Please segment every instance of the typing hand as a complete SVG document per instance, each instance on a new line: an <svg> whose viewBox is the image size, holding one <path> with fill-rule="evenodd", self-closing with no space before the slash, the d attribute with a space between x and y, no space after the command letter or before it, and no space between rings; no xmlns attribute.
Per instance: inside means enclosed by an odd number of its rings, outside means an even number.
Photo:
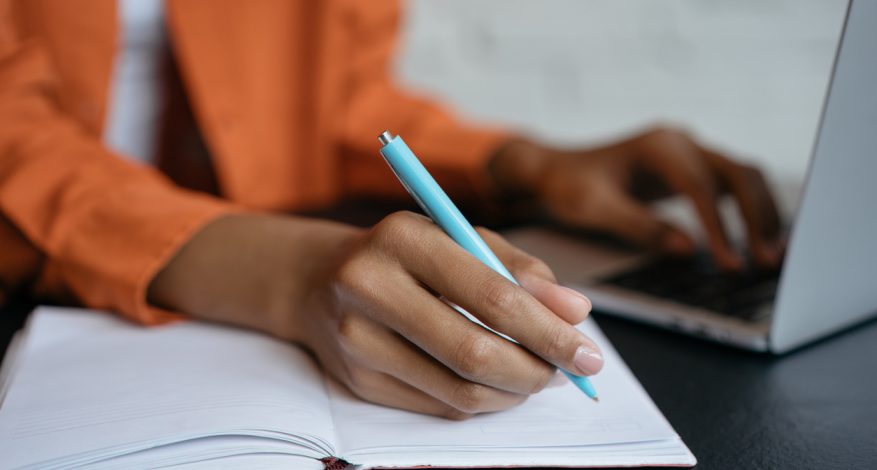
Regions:
<svg viewBox="0 0 877 470"><path fill-rule="evenodd" d="M779 217L774 200L761 173L754 167L735 162L715 151L704 147L683 132L661 127L601 148L577 151L552 150L526 141L514 141L497 154L490 164L490 169L500 187L513 191L525 191L535 195L560 222L573 226L606 231L641 246L660 249L677 254L688 254L694 251L694 243L686 233L656 217L645 205L647 201L674 193L682 194L690 200L708 236L710 250L718 265L726 269L739 269L743 262L730 246L717 209L717 198L727 192L734 198L746 223L749 248L755 262L762 267L776 267L782 256Z"/></svg>
<svg viewBox="0 0 877 470"><path fill-rule="evenodd" d="M511 246L494 232L478 231L522 286L514 285L458 246L428 218L405 211L388 216L368 232L328 222L277 216L246 215L225 217L207 226L182 249L152 283L149 293L150 302L207 319L253 328L301 344L311 350L324 368L359 397L376 403L454 419L513 407L545 387L555 375L556 366L581 375L592 375L602 368L602 358L596 345L571 325L584 321L592 305L585 297L557 284L545 264ZM443 302L441 296L464 308L488 326L520 342L516 345L471 322Z"/></svg>

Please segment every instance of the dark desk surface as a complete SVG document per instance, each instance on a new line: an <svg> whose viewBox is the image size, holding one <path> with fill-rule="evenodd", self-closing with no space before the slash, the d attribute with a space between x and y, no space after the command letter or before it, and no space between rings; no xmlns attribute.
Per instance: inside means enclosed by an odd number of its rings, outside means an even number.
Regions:
<svg viewBox="0 0 877 470"><path fill-rule="evenodd" d="M872 322L781 357L751 353L601 315L598 322L647 391L699 460L698 469L742 469L877 468L877 322Z"/></svg>
<svg viewBox="0 0 877 470"><path fill-rule="evenodd" d="M775 357L746 352L598 314L598 322L647 391L699 460L698 469L792 469L877 468L877 322L871 322L782 357ZM0 312L0 350L4 351L9 337L31 307L20 302ZM370 219L362 216L363 224Z"/></svg>

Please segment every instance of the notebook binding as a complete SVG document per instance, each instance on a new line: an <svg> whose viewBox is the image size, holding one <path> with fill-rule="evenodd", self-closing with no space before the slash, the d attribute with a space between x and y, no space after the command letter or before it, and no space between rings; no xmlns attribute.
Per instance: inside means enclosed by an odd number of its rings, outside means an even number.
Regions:
<svg viewBox="0 0 877 470"><path fill-rule="evenodd" d="M336 457L326 457L319 460L324 464L324 470L343 470L351 468L351 464L343 459Z"/></svg>

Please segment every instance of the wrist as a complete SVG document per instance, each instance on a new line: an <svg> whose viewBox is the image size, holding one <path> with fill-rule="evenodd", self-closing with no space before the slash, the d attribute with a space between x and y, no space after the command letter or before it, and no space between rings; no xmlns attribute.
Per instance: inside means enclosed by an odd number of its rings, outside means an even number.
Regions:
<svg viewBox="0 0 877 470"><path fill-rule="evenodd" d="M327 286L331 286L331 279L337 267L360 240L364 230L356 227L329 221L310 219L296 219L297 226L293 228L291 222L288 227L289 231L284 238L287 248L277 255L283 260L279 275L273 278L270 288L271 295L274 300L267 313L275 327L275 334L283 339L312 347L308 342L312 335L312 325L316 317L331 309L332 293L327 291Z"/></svg>
<svg viewBox="0 0 877 470"><path fill-rule="evenodd" d="M296 340L304 312L303 307L312 284L342 247L358 233L357 229L341 224L310 219L258 214L244 214L220 218L204 227L181 249L151 282L148 291L149 302L162 307L188 314L194 317L262 331L289 340Z"/></svg>

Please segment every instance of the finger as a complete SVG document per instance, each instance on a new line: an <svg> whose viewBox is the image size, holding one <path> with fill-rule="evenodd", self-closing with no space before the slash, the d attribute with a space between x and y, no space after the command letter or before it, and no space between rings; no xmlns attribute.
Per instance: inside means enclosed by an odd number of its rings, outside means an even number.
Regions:
<svg viewBox="0 0 877 470"><path fill-rule="evenodd" d="M707 235L711 251L718 264L727 269L739 269L743 264L731 248L717 207L719 192L714 175L697 146L688 136L681 132L669 130L658 130L642 136L639 140L635 157L643 164L663 177L674 190L686 196L692 202Z"/></svg>
<svg viewBox="0 0 877 470"><path fill-rule="evenodd" d="M563 320L572 325L577 325L586 320L592 309L592 302L583 294L571 288L553 283L537 277L525 277L518 277L521 286L538 301Z"/></svg>
<svg viewBox="0 0 877 470"><path fill-rule="evenodd" d="M416 279L445 296L471 313L488 326L518 341L527 349L548 362L571 372L586 375L594 374L602 368L603 360L598 348L591 340L552 312L522 288L495 272L458 246L447 236L431 236L423 235L430 240L429 247L430 256L412 256L410 252L404 255L404 264Z"/></svg>
<svg viewBox="0 0 877 470"><path fill-rule="evenodd" d="M467 413L449 405L412 386L405 383L389 375L376 372L358 372L358 377L347 384L349 390L361 399L382 405L414 412L457 420L468 419L473 413Z"/></svg>
<svg viewBox="0 0 877 470"><path fill-rule="evenodd" d="M593 201L582 201L580 205L594 204L598 206L568 216L572 219L582 218L581 223L588 226L615 234L638 246L663 250L676 255L691 255L695 249L695 244L687 234L681 230L657 217L650 209L615 186L602 184L599 189L592 192L592 194L600 193Z"/></svg>
<svg viewBox="0 0 877 470"><path fill-rule="evenodd" d="M776 267L781 257L781 249L778 240L781 228L779 213L774 199L762 174L756 168L737 163L710 149L701 148L708 161L733 196L740 210L746 225L747 237L751 253L758 264L769 267Z"/></svg>
<svg viewBox="0 0 877 470"><path fill-rule="evenodd" d="M471 414L504 410L520 404L527 399L527 395L508 392L464 379L397 334L376 323L362 317L357 317L362 319L353 330L344 336L343 345L353 358L371 369L393 377L419 390L464 413Z"/></svg>
<svg viewBox="0 0 877 470"><path fill-rule="evenodd" d="M571 324L578 324L585 320L592 308L592 303L586 296L574 290L564 286L558 285L551 269L542 261L532 256L512 245L500 235L490 230L482 228L476 228L478 232L519 283L537 300L558 316Z"/></svg>
<svg viewBox="0 0 877 470"><path fill-rule="evenodd" d="M481 227L475 227L478 233L490 247L491 249L509 270L511 273L516 274L537 277L553 282L557 281L553 271L541 260L531 255L511 244L503 237L499 234L491 230Z"/></svg>
<svg viewBox="0 0 877 470"><path fill-rule="evenodd" d="M412 279L399 278L381 287L386 293L376 300L365 312L378 323L385 325L434 358L463 379L518 394L531 394L542 389L554 372L554 368L526 350L475 324L424 289Z"/></svg>

